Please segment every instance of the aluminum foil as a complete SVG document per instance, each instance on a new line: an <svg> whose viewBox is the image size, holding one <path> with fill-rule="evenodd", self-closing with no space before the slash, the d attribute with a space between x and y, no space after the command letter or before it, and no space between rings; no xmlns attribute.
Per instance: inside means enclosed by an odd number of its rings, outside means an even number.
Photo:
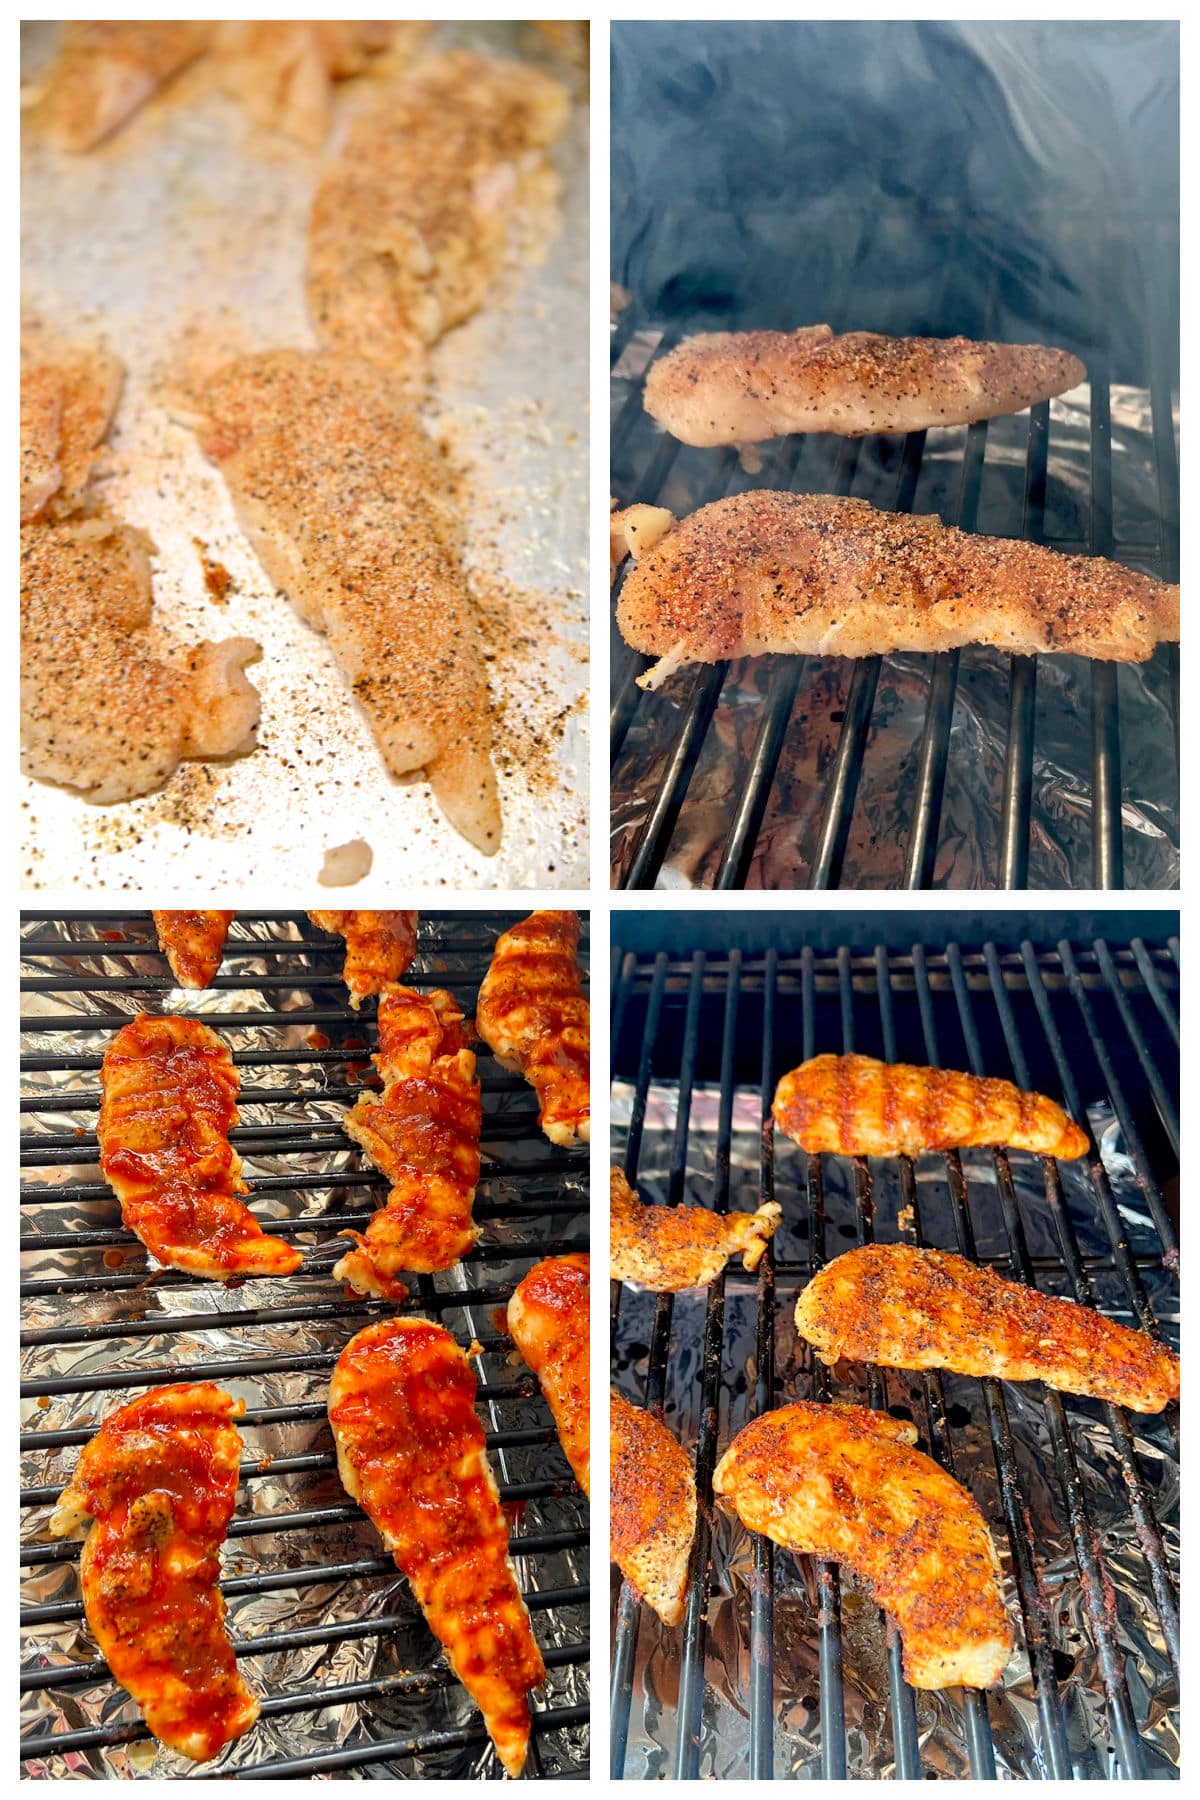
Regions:
<svg viewBox="0 0 1200 1800"><path fill-rule="evenodd" d="M504 833L499 855L484 859L444 822L423 779L392 780L322 636L310 630L267 580L238 526L223 482L180 417L171 390L183 367L241 351L312 343L303 301L304 231L321 155L251 128L240 108L217 91L203 59L97 151L69 158L25 135L22 181L23 305L69 338L104 338L126 363L127 382L111 438L110 508L153 536L155 615L189 642L248 634L264 647L250 675L264 702L259 749L230 763L186 763L157 795L99 808L62 789L23 780L22 883L28 889L68 889L82 879L93 893L264 880L269 898L311 891L326 850L360 836L374 849L374 871L359 896L367 901L396 883L463 888L583 886L587 881L587 334L588 178L586 85L581 74L551 59L529 26L479 22L442 25L430 43L518 54L551 69L575 90L570 127L554 154L564 187L550 234L504 274L482 312L437 349L428 422L465 474L471 571L489 660ZM26 27L22 53L32 92L53 48L53 26ZM227 601L218 605L206 587L201 553L233 577ZM370 77L338 94L340 120L372 90Z"/></svg>
<svg viewBox="0 0 1200 1800"><path fill-rule="evenodd" d="M26 1330L159 1321L162 1334L94 1337L78 1344L29 1346L22 1367L28 1382L102 1370L168 1369L182 1379L193 1365L235 1358L316 1356L328 1359L316 1368L221 1380L250 1409L313 1407L313 1418L242 1426L245 1463L263 1457L263 1473L243 1482L223 1559L226 1579L380 1557L383 1546L366 1516L281 1532L271 1524L277 1514L348 1503L336 1472L324 1409L332 1360L380 1306L348 1304L327 1272L346 1246L321 1219L357 1208L366 1220L387 1188L348 1139L330 1130L330 1148L303 1155L243 1150L247 1179L361 1171L354 1185L259 1191L251 1199L260 1222L304 1216L304 1269L284 1282L253 1281L232 1290L158 1274L140 1245L37 1251L24 1257L23 1277L42 1280L146 1271L144 1283L110 1292L39 1296L22 1302ZM480 1725L477 1711L448 1670L404 1579L389 1572L228 1597L233 1638L262 1641L241 1663L251 1685L263 1696L331 1693L314 1707L263 1718L202 1772L220 1777L285 1757ZM587 1243L587 1159L568 1175L541 1172L550 1151L536 1131L525 1086L482 1054L484 1168L476 1203L485 1234L469 1264L431 1278L437 1292L462 1296L434 1313L465 1347L505 1330L494 1299L472 1300L472 1290L510 1289L550 1239ZM26 995L25 1053L98 1054L104 1040L83 1025L95 1013L176 1010L204 1014L345 1008L338 950L284 963L277 955L237 961L248 986L203 994L146 989L114 993ZM279 1101L242 1103L241 1126L338 1124L346 1103L321 1095L364 1069L370 1024L349 1014L343 1024L223 1026L230 1048L312 1050L330 1037L346 1057L242 1068L242 1085L280 1090ZM573 1483L536 1383L529 1377L522 1397L478 1403L487 1431L548 1430L547 1442L489 1451L501 1484L561 1478L561 1493L509 1503L516 1533L554 1533L587 1528L587 1505ZM196 1767L146 1738L132 1744L53 1756L27 1766L28 1775L47 1779L180 1778ZM22 1696L22 1732L139 1722L133 1701L106 1675L90 1685ZM424 939L411 979L446 986L471 1007L494 934L466 918L444 950ZM99 1087L96 1070L31 1074L24 1090L51 1098L23 1119L25 1133L95 1132L97 1109L73 1106L73 1096ZM98 943L96 955L26 964L26 972L69 976L162 975L150 928L146 919L127 926L128 945ZM340 1779L495 1776L491 1747L478 1744L337 1773ZM22 1401L24 1432L91 1427L143 1388ZM23 1646L24 1667L56 1668L97 1659L86 1620L29 1628ZM513 1557L522 1590L586 1588L589 1553L581 1548ZM111 1198L58 1205L32 1203L25 1209L25 1231L109 1228L120 1222ZM589 1733L585 1724L538 1733L528 1772L565 1776L586 1765ZM542 1648L587 1644L589 1611L584 1601L533 1610L534 1629ZM79 1600L76 1560L23 1570L22 1605ZM363 1624L386 1613L402 1616L398 1629L274 1652L270 1640L283 1631ZM588 1703L588 1665L577 1661L551 1671L536 1697L539 1710ZM66 1481L78 1452L72 1448L22 1455L21 1486ZM502 1345L472 1359L480 1384L512 1382L524 1371L515 1352ZM488 1219L492 1207L565 1196L579 1203L575 1212ZM38 1168L35 1181L49 1185L101 1180L90 1151L77 1164ZM48 1545L48 1505L23 1509L22 1543ZM339 1702L333 1690L361 1680L394 1685L367 1700ZM238 1316L261 1308L309 1310L312 1316L243 1324ZM258 990L255 976L299 967L295 988ZM79 1013L81 1031L38 1030L36 1018ZM279 939L280 924L238 920L232 933ZM435 1671L426 1689L405 1693L393 1684L418 1669ZM272 1474L270 1464L307 1455L321 1466ZM512 1172L488 1176L488 1149ZM173 1329L171 1321L199 1315L206 1325ZM423 1310L415 1280L408 1310Z"/></svg>
<svg viewBox="0 0 1200 1800"><path fill-rule="evenodd" d="M1115 1778L1101 1681L1037 1385L1005 1384L1004 1393L1041 1581L1050 1604L1059 1686L1076 1779ZM1179 1772L1179 1691L1165 1649L1116 1458L1098 1403L1064 1396L1087 1504L1115 1594L1119 1638L1149 1775L1167 1779ZM748 1776L752 1537L734 1517L717 1511L706 1648L700 1774L723 1779ZM1037 1714L991 1445L977 1381L946 1374L944 1385L957 1473L982 1505L1001 1558L1018 1651L988 1708L1000 1777L1042 1779ZM811 1560L775 1552L775 1775L818 1779L820 1746L817 1609ZM878 1779L894 1775L885 1630L881 1615L842 1571L848 1772L853 1778ZM654 1778L673 1772L680 1640L643 1607L637 1643L626 1780ZM752 1415L756 1367L756 1280L731 1263L727 1276L718 1455ZM705 1292L676 1295L667 1373L666 1422L693 1455L698 1437ZM962 1711L950 1694L916 1693L922 1772L928 1778L965 1779L970 1771ZM1173 1562L1179 1547L1179 1467L1163 1420L1130 1415L1137 1450ZM1095 1107L1090 1115L1133 1251L1151 1259L1162 1252L1111 1113ZM1047 1291L1067 1292L1036 1159L1014 1154L1011 1163L1031 1252ZM664 1081L650 1086L638 1182L647 1198L665 1198L678 1090ZM741 1088L734 1099L730 1208L752 1210L758 1203L761 1097ZM614 1353L614 1383L641 1402L655 1299L625 1289ZM779 1277L775 1337L777 1404L812 1394L812 1365L791 1318L800 1283ZM720 1094L701 1084L692 1093L685 1200L711 1204ZM773 1245L781 1264L807 1259L801 1153L777 1138L775 1192L785 1214ZM1007 1243L991 1157L978 1151L962 1153L980 1257L1005 1258ZM926 1242L951 1249L956 1242L943 1165L932 1155L917 1162L918 1206ZM824 1157L828 1254L855 1242L851 1164ZM1078 1165L1062 1165L1066 1197L1085 1258L1109 1252L1086 1176ZM892 1240L901 1199L897 1169L872 1161L877 1236ZM1160 1264L1142 1269L1148 1294L1167 1336L1177 1347L1178 1305L1175 1284ZM889 1405L908 1410L928 1449L920 1376L886 1370ZM620 1155L634 1094L629 1082L613 1086L614 1159ZM867 1403L865 1373L842 1363L834 1372L835 1398ZM1115 1274L1093 1274L1099 1304L1127 1320Z"/></svg>
<svg viewBox="0 0 1200 1800"><path fill-rule="evenodd" d="M999 863L1011 658L978 645L962 650L932 887L994 887ZM1091 665L1080 657L1038 658L1029 872L1031 888L1092 885ZM861 889L899 887L909 838L933 661L929 655L895 655L883 659L840 885ZM825 786L842 725L854 665L846 659L810 658L804 668L746 886L783 890L807 885L825 803ZM1167 888L1178 882L1179 810L1173 759L1170 650L1161 645L1148 663L1118 666L1126 887ZM769 682L782 659L754 658L731 664L656 886L689 889L711 886L729 834L734 797L743 785ZM795 469L796 438L764 446L762 470L751 474L718 452L681 448L659 494L642 491L637 482L659 439L649 418L637 422L614 475L619 502L656 501L682 516L721 494L778 486L806 492L831 489L839 440L804 438ZM611 862L615 879L627 868L672 750L699 671L682 669L655 695L643 695L612 781ZM1160 576L1155 471L1149 395L1145 388L1111 388L1113 513L1118 558ZM1044 537L1059 551L1086 552L1090 493L1090 408L1087 384L1052 403ZM1029 414L990 422L976 530L980 533L1021 537ZM955 522L967 428L929 431L912 509ZM896 505L903 439L862 439L853 494L885 508ZM632 341L613 373L613 417L625 404L662 333L648 329ZM631 653L614 634L614 685L630 665Z"/></svg>

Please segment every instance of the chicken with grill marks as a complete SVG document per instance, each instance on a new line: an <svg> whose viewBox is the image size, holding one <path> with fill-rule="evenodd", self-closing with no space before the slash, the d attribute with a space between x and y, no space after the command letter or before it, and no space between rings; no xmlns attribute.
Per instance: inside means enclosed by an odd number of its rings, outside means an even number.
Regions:
<svg viewBox="0 0 1200 1800"><path fill-rule="evenodd" d="M476 1028L503 1067L523 1074L538 1095L540 1128L558 1146L590 1141L590 1012L576 955L581 925L576 912L540 911L500 935L478 997Z"/></svg>
<svg viewBox="0 0 1200 1800"><path fill-rule="evenodd" d="M101 1170L120 1200L123 1220L160 1263L218 1282L249 1275L284 1276L298 1268L302 1254L280 1239L266 1235L240 1196L249 1190L240 1175L241 1161L228 1136L237 1121L238 1077L228 1049L214 1031L197 1019L140 1015L119 1030L106 1048L101 1071L102 1102L98 1127Z"/></svg>
<svg viewBox="0 0 1200 1800"><path fill-rule="evenodd" d="M697 1497L692 1466L681 1445L658 1419L631 1404L614 1390L610 1396L610 1554L634 1590L668 1627L677 1625L683 1618L688 1582L689 1559L697 1521Z"/></svg>
<svg viewBox="0 0 1200 1800"><path fill-rule="evenodd" d="M797 1329L826 1364L845 1359L906 1369L944 1368L964 1374L1013 1381L1041 1380L1057 1390L1099 1398L1144 1414L1158 1412L1179 1396L1179 1358L1146 1334L1111 1321L1087 1306L1045 1294L1026 1284L1011 1282L954 1254L898 1244L871 1244L842 1254L822 1269L802 1292L795 1313Z"/></svg>
<svg viewBox="0 0 1200 1800"><path fill-rule="evenodd" d="M242 1443L234 1422L246 1406L210 1382L153 1389L108 1416L85 1446L49 1524L53 1536L64 1537L93 1520L82 1551L81 1580L85 1615L110 1672L140 1706L151 1733L168 1747L197 1762L206 1762L253 1725L261 1705L240 1675L226 1628L218 1557L235 1506Z"/></svg>
<svg viewBox="0 0 1200 1800"><path fill-rule="evenodd" d="M782 1209L776 1202L766 1202L753 1213L718 1214L704 1207L644 1206L619 1169L610 1170L610 1272L613 1278L652 1292L676 1292L708 1284L720 1274L730 1257L740 1252L747 1270L756 1269L782 1217Z"/></svg>
<svg viewBox="0 0 1200 1800"><path fill-rule="evenodd" d="M430 1272L449 1268L469 1251L480 1234L471 1213L480 1164L481 1099L473 1052L467 1047L462 1013L450 993L435 989L427 996L403 987L387 987L378 1006L380 1049L374 1060L386 1084L381 1095L364 1094L344 1120L344 1128L392 1184L385 1208L373 1215L365 1234L346 1232L358 1245L338 1262L332 1273L361 1293L402 1301L408 1290L399 1278L402 1271Z"/></svg>
<svg viewBox="0 0 1200 1800"><path fill-rule="evenodd" d="M508 1329L524 1360L537 1377L553 1414L563 1448L584 1493L590 1494L590 1377L589 1373L590 1259L587 1254L573 1254L541 1260L518 1284L507 1306Z"/></svg>
<svg viewBox="0 0 1200 1800"><path fill-rule="evenodd" d="M859 1407L799 1402L759 1416L737 1435L714 1471L713 1493L726 1501L750 1530L761 1532L787 1550L834 1561L850 1569L901 1630L905 1679L916 1688L937 1690L960 1685L982 1688L999 1684L1015 1642L1003 1601L999 1561L986 1523L969 1491L913 1446L917 1433L911 1423Z"/></svg>
<svg viewBox="0 0 1200 1800"><path fill-rule="evenodd" d="M545 1670L508 1553L508 1528L486 1452L485 1434L474 1410L476 1383L466 1356L445 1328L411 1316L377 1323L356 1334L339 1357L329 1389L329 1413L343 1485L369 1516L412 1588L433 1633L445 1647L450 1665L479 1707L503 1767L515 1778L525 1762L531 1726L527 1692L543 1683Z"/></svg>
<svg viewBox="0 0 1200 1800"><path fill-rule="evenodd" d="M181 986L203 991L209 987L220 964L229 925L235 916L233 911L215 910L180 911L155 910L152 914L160 948L166 956L172 972Z"/></svg>
<svg viewBox="0 0 1200 1800"><path fill-rule="evenodd" d="M892 1156L976 1146L1002 1146L1065 1159L1082 1157L1088 1149L1088 1135L1055 1102L1040 1094L1024 1092L1008 1081L935 1068L882 1062L866 1056L822 1054L805 1062L779 1080L772 1107L775 1126L805 1150L853 1156Z"/></svg>
<svg viewBox="0 0 1200 1800"><path fill-rule="evenodd" d="M378 994L390 983L398 982L416 957L418 916L417 911L358 911L318 910L307 915L321 929L345 938L346 950L343 978L351 996L351 1008L358 1009L365 997Z"/></svg>

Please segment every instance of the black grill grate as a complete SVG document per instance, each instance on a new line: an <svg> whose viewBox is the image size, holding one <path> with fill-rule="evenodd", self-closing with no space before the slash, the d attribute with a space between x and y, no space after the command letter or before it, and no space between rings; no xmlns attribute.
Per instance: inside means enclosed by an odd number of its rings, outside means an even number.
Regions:
<svg viewBox="0 0 1200 1800"><path fill-rule="evenodd" d="M1133 887L1171 886L1175 878L1179 683L1177 646L1161 646L1144 672L1076 659L1017 657L974 648L925 657L847 660L789 657L697 667L677 675L660 695L644 695L635 683L649 661L626 647L613 626L613 879L615 886L826 887L855 886L1123 887L1133 811L1138 813ZM1169 337L1156 327L1158 296L1172 292L1172 245L1150 221L1115 221L1106 243L1141 280L1148 327L1140 344L1123 345L1118 387L1106 343L1071 344L1089 365L1090 407L1065 440L1045 401L1020 417L905 438L789 438L765 447L762 471L747 473L734 450L692 450L659 433L643 410L642 388L648 364L693 330L738 329L816 317L855 323L853 291L861 276L852 217L829 286L814 303L805 257L790 310L774 263L760 277L770 316L663 322L626 308L614 337L610 487L620 503L661 503L680 516L727 495L759 487L858 495L893 511L939 512L946 523L1114 558L1166 580L1179 580L1179 489ZM903 316L870 319L875 330L912 331L914 315L930 330L1028 341L1034 319L1048 342L1063 342L1043 269L990 270L986 247L935 215L912 229L944 245L945 292L933 297L905 277L912 233L872 247L866 282L884 259L907 303ZM967 317L954 287L956 267L985 267L991 296ZM1084 221L1065 219L1054 234L1086 242Z"/></svg>
<svg viewBox="0 0 1200 1800"><path fill-rule="evenodd" d="M1177 945L1107 944L895 950L637 955L614 948L613 1109L626 1176L648 1197L728 1208L781 1199L785 1221L754 1277L735 1264L701 1296L635 1296L613 1286L612 1320L615 1379L694 1447L700 1515L685 1622L666 1633L621 1585L615 1613L611 1740L612 1776L960 1776L1103 1777L1171 1774L1178 1719L1177 1408L1151 1419L1051 1392L947 1375L824 1367L797 1338L792 1317L797 1293L828 1257L873 1237L939 1245L1168 1337L1177 1329L1173 1184L1177 1165ZM751 1416L797 1397L853 1399L914 1419L924 1448L974 1489L1001 1552L1028 1668L1004 1694L917 1695L903 1682L896 1631L872 1629L834 1567L803 1565L711 1509L714 1460ZM972 1068L1056 1094L1103 1139L1080 1165L993 1151L870 1161L810 1156L772 1135L770 1105L778 1075L816 1051L833 1049Z"/></svg>
<svg viewBox="0 0 1200 1800"><path fill-rule="evenodd" d="M344 1343L388 1303L347 1297L328 1275L345 1244L335 1234L364 1222L387 1188L339 1126L358 1094L376 1038L371 1003L355 1015L341 981L342 945L299 914L238 914L212 992L175 999L149 916L75 912L25 920L22 933L22 1251L23 1765L41 1778L178 1773L180 1760L154 1748L132 1702L112 1682L85 1629L76 1578L80 1543L49 1540L45 1521L80 1446L104 1415L142 1388L179 1379L216 1378L246 1400L244 1481L225 1559L231 1631L264 1703L259 1723L216 1767L238 1778L497 1774L480 1716L452 1676L374 1530L341 1489L324 1412L329 1374ZM554 1150L539 1133L532 1091L480 1049L484 1167L474 1207L485 1239L459 1268L414 1280L410 1307L440 1320L473 1352L490 1454L513 1524L512 1553L549 1671L537 1708L528 1772L544 1778L587 1774L588 1511L563 1456L546 1406L497 1319L518 1279L541 1257L587 1245L587 1154ZM238 1144L256 1213L270 1232L302 1243L306 1260L289 1279L223 1290L174 1270L151 1275L143 1246L120 1226L118 1203L95 1169L100 1060L110 1034L137 1009L197 1013L222 1033L242 1074ZM520 915L461 913L421 917L419 955L406 980L451 989L470 1014L497 934Z"/></svg>

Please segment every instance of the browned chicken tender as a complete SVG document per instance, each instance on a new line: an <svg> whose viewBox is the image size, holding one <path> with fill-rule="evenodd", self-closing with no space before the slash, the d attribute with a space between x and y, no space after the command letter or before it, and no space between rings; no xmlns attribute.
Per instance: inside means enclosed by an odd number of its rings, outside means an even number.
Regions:
<svg viewBox="0 0 1200 1800"><path fill-rule="evenodd" d="M172 973L181 986L197 990L207 990L219 967L229 926L235 914L230 910L204 910L182 911L155 910L152 914L160 948L166 956Z"/></svg>
<svg viewBox="0 0 1200 1800"><path fill-rule="evenodd" d="M540 1128L552 1142L561 1145L590 1141L590 1010L576 956L581 922L573 911L538 911L498 937L489 970L479 990L476 1025L480 1035L504 1067L522 1073L538 1095Z"/></svg>
<svg viewBox="0 0 1200 1800"><path fill-rule="evenodd" d="M687 1591L689 1559L696 1526L697 1502L693 1468L683 1448L663 1424L613 1391L610 1396L610 1554L639 1597L670 1627L682 1621Z"/></svg>
<svg viewBox="0 0 1200 1800"><path fill-rule="evenodd" d="M731 1257L741 1252L746 1269L756 1269L783 1215L780 1205L768 1201L753 1213L718 1214L702 1207L644 1206L619 1169L610 1170L610 1272L613 1278L653 1292L675 1292L707 1284L716 1278Z"/></svg>
<svg viewBox="0 0 1200 1800"><path fill-rule="evenodd" d="M537 1376L552 1413L563 1449L585 1495L590 1493L590 1257L583 1252L541 1260L518 1284L507 1306L507 1326L523 1359Z"/></svg>
<svg viewBox="0 0 1200 1800"><path fill-rule="evenodd" d="M333 910L311 910L308 916L320 929L343 936L346 946L343 978L351 996L350 1006L357 1011L364 998L383 992L388 984L399 981L414 960L417 950L418 912L411 910Z"/></svg>
<svg viewBox="0 0 1200 1800"><path fill-rule="evenodd" d="M771 1109L776 1127L806 1151L858 1156L887 1156L977 1146L1004 1146L1070 1160L1087 1153L1088 1135L1052 1099L1020 1090L1012 1082L935 1068L887 1063L866 1056L825 1054L809 1060L780 1079Z"/></svg>

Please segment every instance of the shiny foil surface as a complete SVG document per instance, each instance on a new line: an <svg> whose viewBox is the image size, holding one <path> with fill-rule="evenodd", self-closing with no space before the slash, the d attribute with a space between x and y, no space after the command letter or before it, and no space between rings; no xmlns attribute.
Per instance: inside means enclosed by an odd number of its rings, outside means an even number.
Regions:
<svg viewBox="0 0 1200 1800"><path fill-rule="evenodd" d="M89 1069L26 1070L24 1092L40 1102L23 1116L23 1148L43 1134L95 1133L99 1058L111 1032L88 1024L99 1015L178 1011L208 1019L238 1058L242 1087L266 1096L241 1102L241 1147L251 1206L265 1229L297 1219L305 1262L293 1277L226 1288L157 1269L121 1223L90 1147L50 1155L28 1176L22 1277L39 1288L22 1301L24 1433L90 1429L140 1391L120 1377L152 1370L160 1383L212 1376L251 1410L285 1409L287 1418L242 1425L244 1475L222 1561L232 1637L249 1645L239 1664L265 1706L257 1725L201 1770L148 1738L134 1702L107 1676L83 1617L26 1626L21 1657L25 1670L88 1669L78 1685L23 1695L22 1734L127 1725L130 1741L42 1757L24 1768L34 1778L71 1780L243 1775L265 1764L447 1733L441 1746L339 1769L330 1779L495 1777L500 1771L479 1719L370 1522L347 1497L337 1476L325 1405L332 1364L353 1333L389 1312L388 1302L356 1298L328 1273L345 1248L346 1214L361 1229L388 1189L339 1125L358 1088L372 1081L373 1001L352 1014L341 979L342 948L298 915L235 918L218 978L230 984L198 995L171 987L148 915L93 917L90 921L27 920L24 937L96 938L94 951L26 961L22 973L57 978L80 990L25 993L22 1056L88 1059ZM555 1151L539 1134L532 1092L480 1047L483 1168L474 1207L484 1235L466 1262L432 1277L412 1276L405 1311L439 1319L468 1350L480 1385L502 1390L476 1403L485 1431L530 1439L488 1448L500 1487L536 1484L547 1490L506 1500L514 1538L550 1538L552 1547L512 1557L549 1670L534 1707L568 1717L533 1735L528 1775L577 1774L587 1763L587 1600L587 1513L535 1381L508 1340L503 1309L514 1285L542 1255L587 1246L587 1153ZM422 920L418 958L404 980L422 989L445 985L471 1015L497 932L513 918L466 914ZM24 1507L22 1608L79 1603L78 1537L69 1540L69 1561L41 1562L51 1502ZM21 1455L22 1488L66 1481L78 1450L38 1446ZM88 1394L56 1394L54 1385L95 1374L116 1379ZM52 1283L113 1277L121 1286L56 1294ZM86 1184L89 1196L54 1205L54 1188ZM107 1232L102 1245L71 1247L70 1232ZM297 1023L255 1024L266 1012L297 1015ZM319 1779L320 1763L293 1773ZM257 944L294 945L263 955ZM51 1232L69 1240L36 1247Z"/></svg>

